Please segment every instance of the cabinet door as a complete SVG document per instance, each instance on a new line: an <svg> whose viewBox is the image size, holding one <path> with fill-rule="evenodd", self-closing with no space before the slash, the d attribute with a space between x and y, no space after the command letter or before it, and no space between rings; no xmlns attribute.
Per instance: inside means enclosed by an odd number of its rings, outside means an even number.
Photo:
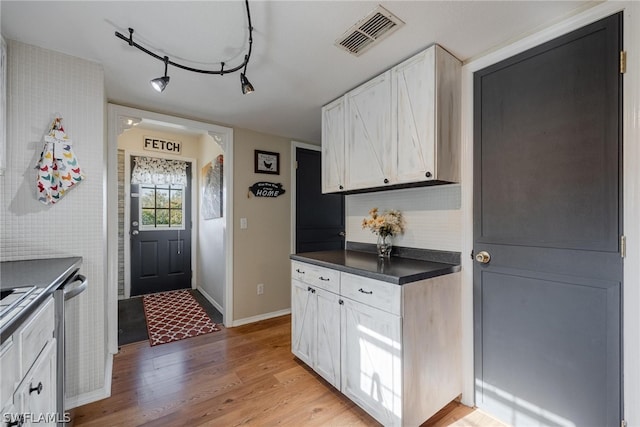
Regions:
<svg viewBox="0 0 640 427"><path fill-rule="evenodd" d="M397 107L394 111L397 140L397 152L395 168L397 182L412 182L435 179L435 137L436 133L435 90L435 46L395 67L392 72L394 99Z"/></svg>
<svg viewBox="0 0 640 427"><path fill-rule="evenodd" d="M293 279L292 284L292 353L294 354L309 366L313 367L313 360L316 329L316 316L317 308L315 295L313 294L308 286Z"/></svg>
<svg viewBox="0 0 640 427"><path fill-rule="evenodd" d="M56 340L52 339L47 345L34 364L32 369L28 374L20 387L16 392L21 403L22 412L30 415L25 420L24 426L55 426L57 421L56 414Z"/></svg>
<svg viewBox="0 0 640 427"><path fill-rule="evenodd" d="M341 322L342 322L341 357L342 392L385 426L401 425L402 407L402 370L401 317L343 298Z"/></svg>
<svg viewBox="0 0 640 427"><path fill-rule="evenodd" d="M322 112L322 150L321 154L322 168L322 192L326 193L344 191L344 172L345 168L344 164L345 122L344 98L341 98L323 107Z"/></svg>
<svg viewBox="0 0 640 427"><path fill-rule="evenodd" d="M392 140L391 123L391 87L390 70L347 94L347 119L346 162L345 166L346 184L348 190L364 188L378 187L393 183L392 170L393 163L392 158L395 145Z"/></svg>
<svg viewBox="0 0 640 427"><path fill-rule="evenodd" d="M317 331L316 335L317 339L316 344L315 371L336 388L340 390L340 318L341 312L338 295L321 289L316 289L317 307Z"/></svg>

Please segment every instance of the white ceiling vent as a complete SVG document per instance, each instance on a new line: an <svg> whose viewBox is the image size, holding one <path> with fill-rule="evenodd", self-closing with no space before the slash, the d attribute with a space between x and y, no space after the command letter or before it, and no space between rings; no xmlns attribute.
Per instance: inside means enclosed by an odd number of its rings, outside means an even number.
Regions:
<svg viewBox="0 0 640 427"><path fill-rule="evenodd" d="M347 31L336 41L336 45L356 56L358 56L385 38L404 25L404 22L380 5Z"/></svg>

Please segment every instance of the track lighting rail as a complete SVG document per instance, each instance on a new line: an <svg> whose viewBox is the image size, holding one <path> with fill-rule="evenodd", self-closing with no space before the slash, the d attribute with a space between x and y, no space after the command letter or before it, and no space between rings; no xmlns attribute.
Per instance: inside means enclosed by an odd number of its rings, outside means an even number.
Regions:
<svg viewBox="0 0 640 427"><path fill-rule="evenodd" d="M200 69L181 64L171 60L168 56L158 54L144 47L133 40L134 28L128 28L129 33L128 37L117 31L115 32L115 36L123 40L132 47L134 47L165 64L165 77L167 77L167 65L168 65L188 71L204 74L218 75L222 75L235 72L243 69L242 76L246 81L245 72L251 56L253 39L252 35L253 29L248 0L245 0L246 11L247 15L249 33L248 42L248 51L242 63L232 68L225 69L225 62L220 62L220 70L214 70ZM248 91L245 92L244 83L243 81L243 92L248 93L253 91L253 87Z"/></svg>

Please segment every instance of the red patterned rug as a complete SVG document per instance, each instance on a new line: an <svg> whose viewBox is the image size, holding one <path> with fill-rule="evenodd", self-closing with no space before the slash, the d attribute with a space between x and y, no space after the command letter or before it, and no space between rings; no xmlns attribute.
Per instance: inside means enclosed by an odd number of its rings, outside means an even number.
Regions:
<svg viewBox="0 0 640 427"><path fill-rule="evenodd" d="M146 320L150 344L152 346L167 343L213 332L220 330L212 321L202 307L194 298L188 290L178 290L147 295L143 295L143 304Z"/></svg>

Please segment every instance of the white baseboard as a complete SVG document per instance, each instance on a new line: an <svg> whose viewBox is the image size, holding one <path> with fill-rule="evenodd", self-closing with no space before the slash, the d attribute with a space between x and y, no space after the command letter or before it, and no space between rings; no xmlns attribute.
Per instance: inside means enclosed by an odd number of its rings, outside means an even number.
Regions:
<svg viewBox="0 0 640 427"><path fill-rule="evenodd" d="M231 325L224 325L227 327L234 327L256 322L285 315L291 314L291 308L286 309L277 311L263 314L246 318L234 320Z"/></svg>
<svg viewBox="0 0 640 427"><path fill-rule="evenodd" d="M217 309L220 313L224 313L222 305L220 304L204 290L201 286L197 286L197 290Z"/></svg>
<svg viewBox="0 0 640 427"><path fill-rule="evenodd" d="M98 401L107 398L111 396L111 388L113 364L113 355L109 353L106 360L105 369L104 386L100 389L69 398L65 398L65 411L68 411L77 407Z"/></svg>

